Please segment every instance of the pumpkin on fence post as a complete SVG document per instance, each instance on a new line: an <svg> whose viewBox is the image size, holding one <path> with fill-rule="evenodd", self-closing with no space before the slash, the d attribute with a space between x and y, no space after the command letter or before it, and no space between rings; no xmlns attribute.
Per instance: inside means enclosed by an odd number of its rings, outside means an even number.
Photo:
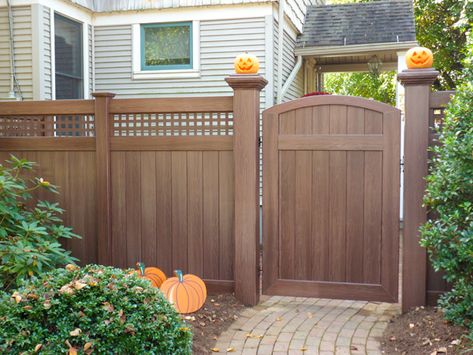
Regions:
<svg viewBox="0 0 473 355"><path fill-rule="evenodd" d="M423 47L413 47L407 51L405 58L408 69L419 69L432 68L433 62L433 55L431 50L427 48Z"/></svg>
<svg viewBox="0 0 473 355"><path fill-rule="evenodd" d="M259 70L259 62L258 58L254 55L244 52L236 57L234 63L235 72L238 74L257 74Z"/></svg>
<svg viewBox="0 0 473 355"><path fill-rule="evenodd" d="M201 308L205 302L207 296L207 292L205 284L200 278L194 275L190 274L183 275L182 270L175 270L176 277L169 278L161 285L161 291L169 302L173 304L178 313L185 314L195 312Z"/></svg>
<svg viewBox="0 0 473 355"><path fill-rule="evenodd" d="M142 278L147 279L151 281L152 286L159 288L161 287L161 286L167 278L163 271L156 267L145 267L145 263L139 262L136 264L138 268L137 272L140 278Z"/></svg>

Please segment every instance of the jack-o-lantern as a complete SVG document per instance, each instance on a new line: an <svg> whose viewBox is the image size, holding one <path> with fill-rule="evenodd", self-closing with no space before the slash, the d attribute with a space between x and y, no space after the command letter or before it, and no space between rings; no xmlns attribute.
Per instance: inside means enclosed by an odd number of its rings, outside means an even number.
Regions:
<svg viewBox="0 0 473 355"><path fill-rule="evenodd" d="M234 63L235 72L239 74L254 74L258 73L259 69L259 61L257 57L246 52L244 52L236 57Z"/></svg>
<svg viewBox="0 0 473 355"><path fill-rule="evenodd" d="M415 47L408 50L405 57L406 62L408 69L414 69L431 68L433 64L433 55L430 49L423 47Z"/></svg>

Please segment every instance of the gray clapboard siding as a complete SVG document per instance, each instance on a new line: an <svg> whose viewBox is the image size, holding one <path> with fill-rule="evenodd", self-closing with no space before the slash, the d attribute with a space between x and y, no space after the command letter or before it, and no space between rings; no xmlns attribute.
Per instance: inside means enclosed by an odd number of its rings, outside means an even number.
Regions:
<svg viewBox="0 0 473 355"><path fill-rule="evenodd" d="M295 65L296 61L296 57L294 56L295 40L284 30L283 49L283 57L282 72L283 70L282 80L283 86ZM301 68L296 77L283 98L282 97L283 102L298 98L303 95L303 69ZM279 43L278 42L278 23L275 19L273 28L274 33L273 54L274 69L273 70L275 83L274 88L274 97L276 98L277 94L278 62Z"/></svg>
<svg viewBox="0 0 473 355"><path fill-rule="evenodd" d="M51 35L51 25L52 27L50 7L43 7L43 29L44 29L43 33L44 51L42 63L44 67L43 73L44 77L41 81L44 87L44 99L52 99L52 58Z"/></svg>
<svg viewBox="0 0 473 355"><path fill-rule="evenodd" d="M30 6L23 6L19 7L13 7L15 43L15 54L17 78L19 82L24 99L32 99L33 94L32 83L32 41L31 18L31 10ZM8 20L8 12L6 7L1 7L0 12L0 98L6 98L10 90L10 66L9 43Z"/></svg>
<svg viewBox="0 0 473 355"><path fill-rule="evenodd" d="M283 83L285 82L292 71L296 63L296 58L294 54L294 50L296 42L285 30L284 35L283 61ZM303 68L301 67L294 80L283 98L282 97L283 102L288 101L299 98L303 95Z"/></svg>
<svg viewBox="0 0 473 355"><path fill-rule="evenodd" d="M95 53L95 79L96 91L110 91L116 93L118 97L162 97L183 96L228 95L233 92L223 79L233 73L233 63L235 56L243 51L248 51L258 56L260 63L260 71L261 75L266 75L265 56L265 18L260 18L202 21L200 23L200 78L132 80L132 30L131 25L117 26L98 26L94 27ZM265 92L263 92L261 102L263 108L264 106Z"/></svg>

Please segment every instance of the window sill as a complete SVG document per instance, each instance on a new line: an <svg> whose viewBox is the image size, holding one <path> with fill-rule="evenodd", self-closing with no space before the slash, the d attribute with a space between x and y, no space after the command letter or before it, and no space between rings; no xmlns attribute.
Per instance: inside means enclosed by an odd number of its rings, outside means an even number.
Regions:
<svg viewBox="0 0 473 355"><path fill-rule="evenodd" d="M185 78L183 79L190 78L200 78L201 74L200 75L200 70L190 69L184 70L159 70L153 71L151 70L147 71L143 71L133 72L132 76L133 80L148 79L172 79Z"/></svg>

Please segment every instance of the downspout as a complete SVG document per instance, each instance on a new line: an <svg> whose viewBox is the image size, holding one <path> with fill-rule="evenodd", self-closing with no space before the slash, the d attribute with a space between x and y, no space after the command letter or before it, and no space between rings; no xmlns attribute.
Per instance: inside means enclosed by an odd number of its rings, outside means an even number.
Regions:
<svg viewBox="0 0 473 355"><path fill-rule="evenodd" d="M295 65L289 76L283 86L281 92L281 98L284 97L291 84L292 84L297 74L301 68L303 63L303 58L300 54L298 57L297 55L297 60Z"/></svg>
<svg viewBox="0 0 473 355"><path fill-rule="evenodd" d="M7 0L8 18L9 35L10 67L10 91L8 97L10 99L17 99L21 100L22 96L20 88L16 78L15 58L14 47L14 40L13 15L10 0ZM19 95L18 99L16 95L15 86L18 91L20 95Z"/></svg>
<svg viewBox="0 0 473 355"><path fill-rule="evenodd" d="M282 102L282 91L283 83L282 85L283 71L283 62L284 28L285 1L286 0L279 0L278 19L278 67L277 65L278 70L277 87L277 98L276 102L278 104Z"/></svg>
<svg viewBox="0 0 473 355"><path fill-rule="evenodd" d="M8 97L8 98L12 99L16 98L15 94L14 85L14 79L15 75L14 73L15 69L14 65L15 61L14 56L13 31L13 19L10 1L8 0L7 0L8 18L9 35L10 65L10 91Z"/></svg>

